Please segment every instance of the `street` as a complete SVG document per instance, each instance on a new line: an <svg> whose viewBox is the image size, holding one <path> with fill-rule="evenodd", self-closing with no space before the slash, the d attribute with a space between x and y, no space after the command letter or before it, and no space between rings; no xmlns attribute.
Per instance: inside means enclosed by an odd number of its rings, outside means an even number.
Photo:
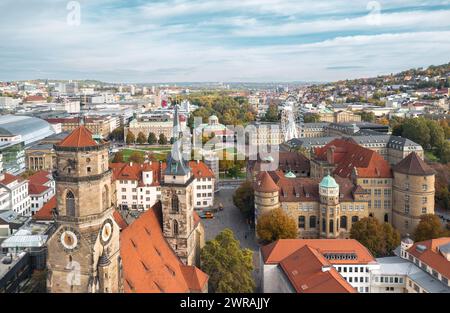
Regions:
<svg viewBox="0 0 450 313"><path fill-rule="evenodd" d="M232 199L235 189L221 189L216 195L216 201L221 202L224 206L224 210L215 213L215 219L203 220L205 231L206 240L213 240L223 229L228 228L232 230L237 240L239 240L242 248L247 248L253 251L253 260L255 269L253 273L256 285L257 292L260 289L258 276L260 267L259 262L259 246L256 241L254 231L250 229L239 209L234 206Z"/></svg>

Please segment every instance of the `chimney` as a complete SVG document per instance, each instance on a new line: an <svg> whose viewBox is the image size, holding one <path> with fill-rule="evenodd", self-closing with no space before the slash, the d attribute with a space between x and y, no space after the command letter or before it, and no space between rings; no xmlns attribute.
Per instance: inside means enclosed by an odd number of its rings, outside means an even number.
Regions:
<svg viewBox="0 0 450 313"><path fill-rule="evenodd" d="M329 265L325 265L323 266L322 267L322 272L327 272L331 270L331 266Z"/></svg>

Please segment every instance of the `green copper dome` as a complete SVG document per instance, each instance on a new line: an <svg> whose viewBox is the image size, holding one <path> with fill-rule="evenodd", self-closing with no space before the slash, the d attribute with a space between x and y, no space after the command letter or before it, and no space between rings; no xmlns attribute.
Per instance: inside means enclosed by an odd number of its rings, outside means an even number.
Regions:
<svg viewBox="0 0 450 313"><path fill-rule="evenodd" d="M320 184L320 187L325 188L339 188L339 185L338 185L333 177L329 175L328 175L324 177Z"/></svg>
<svg viewBox="0 0 450 313"><path fill-rule="evenodd" d="M284 175L286 176L284 177L289 178L296 178L296 175L290 171Z"/></svg>

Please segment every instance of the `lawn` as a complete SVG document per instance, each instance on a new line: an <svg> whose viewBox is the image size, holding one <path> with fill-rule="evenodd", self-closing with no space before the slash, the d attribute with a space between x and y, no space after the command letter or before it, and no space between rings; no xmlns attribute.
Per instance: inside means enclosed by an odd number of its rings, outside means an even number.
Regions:
<svg viewBox="0 0 450 313"><path fill-rule="evenodd" d="M158 161L166 161L167 157L167 155L170 151L170 149L166 148L153 148L154 149L150 148L146 149L141 149L137 150L131 149L125 149L121 150L123 153L124 160L126 163L133 152L137 152L143 154L144 154L144 151L138 151L141 150L145 150L151 152L153 152L153 157Z"/></svg>

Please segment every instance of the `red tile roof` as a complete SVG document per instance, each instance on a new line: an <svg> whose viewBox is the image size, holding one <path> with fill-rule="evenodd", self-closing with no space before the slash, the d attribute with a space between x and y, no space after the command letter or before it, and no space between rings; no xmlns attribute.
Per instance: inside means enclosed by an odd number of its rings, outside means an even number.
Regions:
<svg viewBox="0 0 450 313"><path fill-rule="evenodd" d="M39 195L50 189L51 188L43 185L34 184L30 183L28 185L28 191L29 195Z"/></svg>
<svg viewBox="0 0 450 313"><path fill-rule="evenodd" d="M285 273L297 293L356 293L356 291L332 266L318 250L307 245L305 245L297 250L293 253L285 258L280 262L280 266Z"/></svg>
<svg viewBox="0 0 450 313"><path fill-rule="evenodd" d="M37 172L28 178L30 184L43 185L49 182L50 180L49 176L53 175L50 172L46 171L39 171Z"/></svg>
<svg viewBox="0 0 450 313"><path fill-rule="evenodd" d="M98 145L96 141L92 138L92 134L85 126L81 125L72 131L70 135L69 135L63 140L58 144L58 146L65 147L89 147L96 146Z"/></svg>
<svg viewBox="0 0 450 313"><path fill-rule="evenodd" d="M434 175L435 171L428 165L418 156L416 152L412 152L405 158L393 167L394 172L410 175L425 176Z"/></svg>
<svg viewBox="0 0 450 313"><path fill-rule="evenodd" d="M215 176L211 169L203 162L191 161L190 160L189 165L192 170L192 174L193 174L195 178L214 178Z"/></svg>
<svg viewBox="0 0 450 313"><path fill-rule="evenodd" d="M156 212L157 208L152 208L143 214L135 221L121 232L120 249L123 265L124 289L127 293L133 292L140 293L157 293L161 292L170 293L183 293L200 290L206 284L207 280L204 273L197 269L193 270L187 269L174 252L164 238Z"/></svg>
<svg viewBox="0 0 450 313"><path fill-rule="evenodd" d="M353 139L335 139L325 146L321 148L316 148L315 153L315 159L322 161L326 161L331 164L335 165L334 174L344 178L350 178L354 170L358 177L371 178L391 178L392 176L391 168L388 162L380 155L376 152L358 145Z"/></svg>
<svg viewBox="0 0 450 313"><path fill-rule="evenodd" d="M407 252L434 269L443 275L448 279L450 279L450 261L445 258L438 250L439 246L450 244L450 237L441 237L443 238L434 239L426 241L420 242L415 243ZM418 244L426 247L426 250L423 252L418 251L417 248Z"/></svg>
<svg viewBox="0 0 450 313"><path fill-rule="evenodd" d="M45 98L41 96L29 96L24 99L24 102L47 102L46 98Z"/></svg>
<svg viewBox="0 0 450 313"><path fill-rule="evenodd" d="M24 180L21 177L13 175L8 173L4 173L4 179L0 181L0 184L7 185L11 184L12 182L19 181L19 182Z"/></svg>
<svg viewBox="0 0 450 313"><path fill-rule="evenodd" d="M259 174L254 185L255 190L259 192L261 192L270 193L279 191L279 188L272 178L269 174L268 172L263 172Z"/></svg>
<svg viewBox="0 0 450 313"><path fill-rule="evenodd" d="M57 206L57 201L56 196L54 196L46 203L45 203L43 207L32 216L33 221L34 220L53 220L53 217L52 212Z"/></svg>
<svg viewBox="0 0 450 313"><path fill-rule="evenodd" d="M285 239L283 240L279 240L261 248L261 251L265 264L276 264L280 262L285 258L304 246L307 245L315 249L322 254L325 253L356 253L357 258L353 260L330 260L330 264L368 264L376 261L368 250L361 244L357 241L352 239Z"/></svg>
<svg viewBox="0 0 450 313"><path fill-rule="evenodd" d="M125 220L120 213L116 210L115 210L113 214L113 217L116 222L118 225L121 231L127 228L128 226L127 222Z"/></svg>

